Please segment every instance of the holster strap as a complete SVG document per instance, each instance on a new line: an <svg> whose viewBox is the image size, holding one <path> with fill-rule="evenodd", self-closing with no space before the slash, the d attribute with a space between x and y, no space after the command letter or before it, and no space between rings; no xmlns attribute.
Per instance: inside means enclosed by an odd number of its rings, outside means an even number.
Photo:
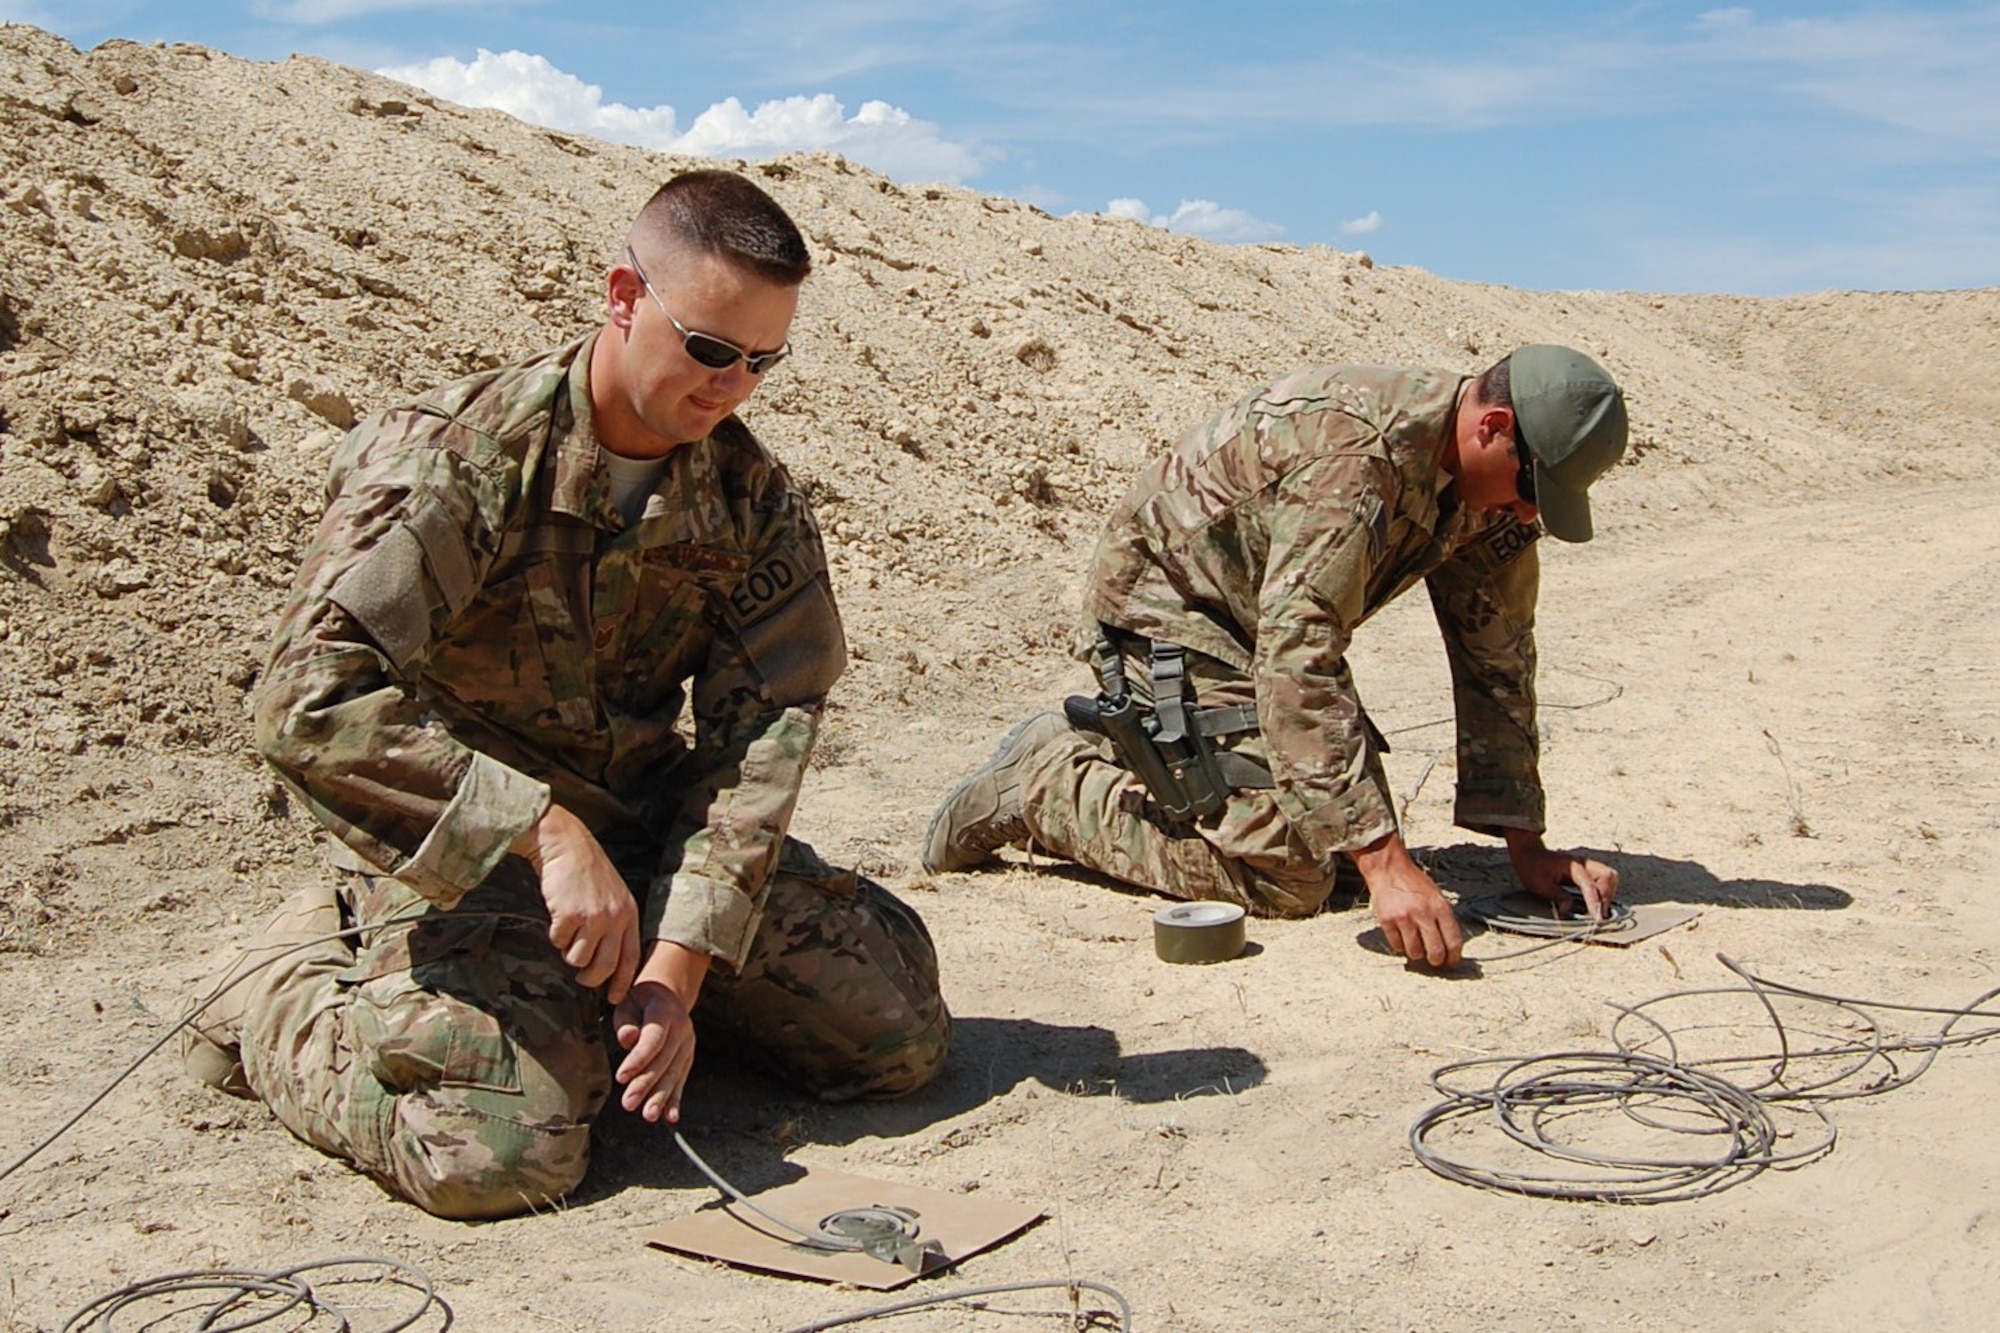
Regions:
<svg viewBox="0 0 2000 1333"><path fill-rule="evenodd" d="M1196 709L1194 715L1195 727L1201 735L1211 737L1258 731L1259 725L1255 704L1239 704Z"/></svg>

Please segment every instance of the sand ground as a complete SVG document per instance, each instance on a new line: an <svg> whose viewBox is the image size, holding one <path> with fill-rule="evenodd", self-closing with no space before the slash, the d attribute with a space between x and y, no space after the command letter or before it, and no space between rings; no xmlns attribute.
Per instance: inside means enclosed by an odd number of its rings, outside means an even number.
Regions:
<svg viewBox="0 0 2000 1333"><path fill-rule="evenodd" d="M1698 1201L1639 1207L1537 1200L1450 1183L1416 1162L1406 1137L1447 1061L1604 1046L1618 1005L1728 981L1717 952L1791 984L1908 1004L1961 1005L1995 985L2000 483L1990 444L2000 293L1833 293L1784 300L1507 291L1315 247L1218 248L1104 218L1057 218L957 189L899 186L825 156L751 167L807 228L820 261L798 327L801 356L745 412L805 481L827 530L857 660L840 687L795 831L911 898L934 930L959 1031L948 1070L928 1092L898 1105L822 1108L704 1053L688 1100L688 1134L747 1188L822 1167L1035 1204L1047 1221L963 1267L966 1283L1090 1277L1124 1291L1141 1329L1987 1328L1999 1289L1991 1046L1949 1051L1913 1086L1832 1105L1833 1153ZM243 708L339 427L389 398L589 328L600 263L669 161L449 107L365 74L307 60L257 66L190 47L72 49L32 28L0 30L0 768L0 1159L48 1134L172 1023L209 957L318 869L310 837L249 754ZM1251 952L1228 965L1173 969L1150 954L1151 901L1045 864L926 878L915 845L936 798L1015 719L1080 683L1062 652L1097 518L1147 451L1256 381L1307 360L1417 361L1470 368L1525 340L1567 341L1600 355L1629 386L1637 447L1602 493L1597 542L1545 550L1541 640L1552 836L1619 865L1630 901L1698 907L1696 923L1629 949L1474 939L1466 969L1442 977L1371 952L1366 907L1250 926ZM873 1303L869 1295L749 1274L646 1249L640 1231L708 1204L713 1193L653 1129L613 1117L586 1188L560 1208L480 1227L431 1220L157 1058L0 1189L0 1328L51 1330L98 1292L155 1273L383 1252L425 1269L470 1329L786 1328ZM1451 732L1441 651L1421 598L1371 621L1353 658L1417 847L1462 894L1502 883L1498 845L1450 827ZM898 1328L1056 1328L1062 1321L963 1309L898 1319ZM1726 1019L1703 1040L1758 1045L1754 1024Z"/></svg>

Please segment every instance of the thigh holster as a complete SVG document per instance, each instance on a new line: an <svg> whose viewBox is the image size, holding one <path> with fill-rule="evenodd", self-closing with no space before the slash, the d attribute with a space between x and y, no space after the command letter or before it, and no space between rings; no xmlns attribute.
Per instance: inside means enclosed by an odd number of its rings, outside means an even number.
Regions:
<svg viewBox="0 0 2000 1333"><path fill-rule="evenodd" d="M1216 748L1214 738L1258 730L1253 705L1197 708L1186 672L1186 650L1182 645L1151 640L1148 657L1151 704L1134 697L1128 686L1123 658L1111 635L1100 627L1093 663L1101 688L1096 699L1074 695L1065 701L1065 715L1073 727L1106 736L1121 765L1138 777L1169 821L1179 823L1200 819L1219 811L1231 790L1272 788L1270 770L1249 757Z"/></svg>

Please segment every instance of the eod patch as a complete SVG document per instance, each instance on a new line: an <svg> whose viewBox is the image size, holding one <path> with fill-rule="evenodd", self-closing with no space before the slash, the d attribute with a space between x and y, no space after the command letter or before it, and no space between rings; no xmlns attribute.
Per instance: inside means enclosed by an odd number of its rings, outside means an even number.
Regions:
<svg viewBox="0 0 2000 1333"><path fill-rule="evenodd" d="M1485 537L1482 544L1492 565L1496 567L1509 562L1539 539L1540 533L1537 527L1514 521L1510 521L1498 527Z"/></svg>
<svg viewBox="0 0 2000 1333"><path fill-rule="evenodd" d="M740 625L752 624L804 583L806 576L794 553L786 551L774 552L743 575L727 598L733 620Z"/></svg>

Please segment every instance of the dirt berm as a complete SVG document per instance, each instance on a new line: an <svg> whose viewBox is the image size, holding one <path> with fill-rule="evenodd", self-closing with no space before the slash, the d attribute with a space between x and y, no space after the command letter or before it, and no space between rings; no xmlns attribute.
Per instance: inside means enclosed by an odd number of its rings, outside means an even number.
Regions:
<svg viewBox="0 0 2000 1333"><path fill-rule="evenodd" d="M965 1267L967 1282L1087 1276L1123 1289L1143 1329L1986 1328L1998 1297L1991 1047L1951 1050L1913 1087L1832 1105L1837 1151L1700 1201L1639 1208L1537 1201L1455 1185L1421 1168L1405 1139L1439 1065L1476 1054L1602 1047L1618 1003L1727 982L1718 949L1797 985L1907 1003L1960 1005L1994 984L2000 537L2000 293L1830 293L1782 299L1517 290L1459 282L1321 247L1218 246L1102 216L1061 217L959 188L896 183L829 155L740 165L798 218L816 255L788 361L744 413L807 486L827 534L852 645L797 831L912 898L935 930L960 1030L951 1066L933 1090L901 1106L820 1108L705 1054L690 1096L687 1131L748 1188L823 1167L1036 1203L1051 1220ZM174 1021L206 958L318 869L309 829L250 755L244 705L342 428L397 397L564 340L590 326L625 222L679 160L536 128L317 59L259 65L190 46L74 48L31 27L0 28L0 1145L7 1161L59 1124ZM1308 361L1416 362L1473 370L1523 341L1564 341L1596 354L1626 384L1635 428L1629 459L1597 492L1598 541L1543 551L1542 690L1554 837L1618 863L1631 900L1698 907L1697 923L1634 948L1569 947L1503 960L1511 942L1479 936L1465 975L1440 979L1370 952L1366 908L1251 927L1252 954L1216 968L1167 968L1150 955L1150 902L1047 866L925 878L914 845L934 802L1014 718L1080 683L1064 652L1098 518L1152 450L1255 383ZM380 1251L422 1266L474 1330L778 1328L860 1307L864 1296L707 1266L644 1249L638 1231L706 1204L713 1193L656 1131L614 1116L586 1190L562 1209L479 1228L433 1221L295 1142L259 1108L210 1094L160 1057L0 1189L0 1329L53 1329L97 1292L149 1274ZM1354 658L1415 843L1453 889L1491 887L1503 871L1495 845L1449 827L1452 752L1441 653L1420 597L1371 623ZM960 1309L905 1326L1015 1329L1020 1318ZM1770 1035L1740 1009L1704 1033L1754 1048Z"/></svg>

